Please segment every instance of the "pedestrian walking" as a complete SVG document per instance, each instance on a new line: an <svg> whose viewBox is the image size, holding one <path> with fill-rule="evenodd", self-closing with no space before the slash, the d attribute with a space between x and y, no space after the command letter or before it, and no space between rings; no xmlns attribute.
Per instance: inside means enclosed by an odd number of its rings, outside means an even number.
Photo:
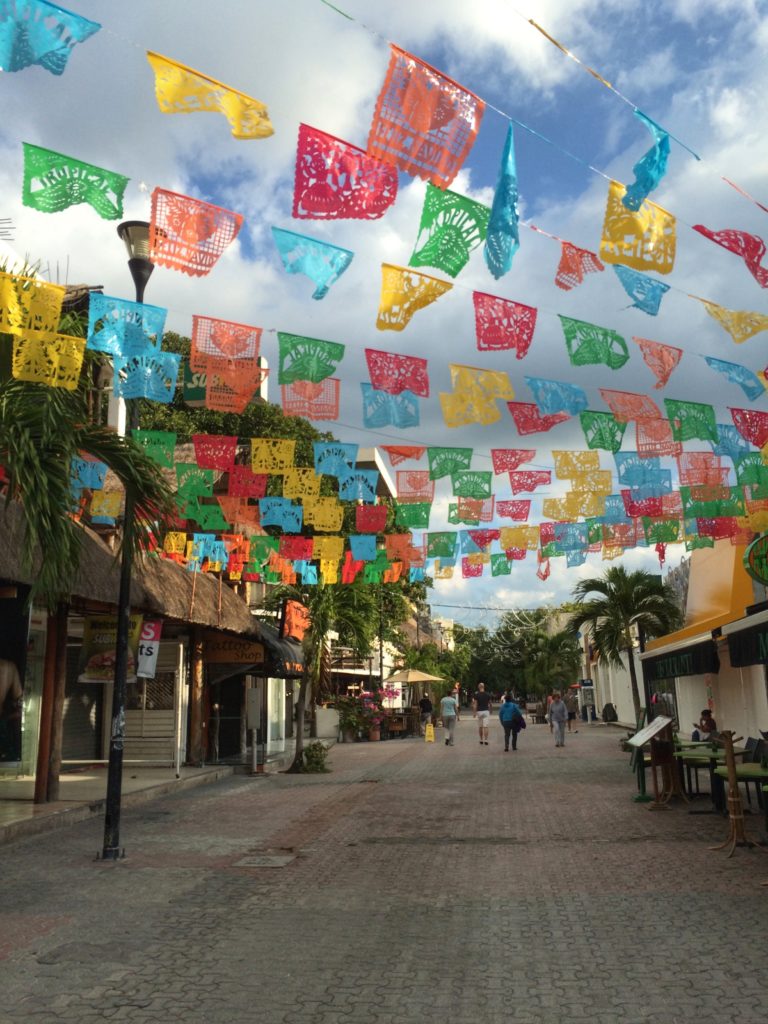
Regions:
<svg viewBox="0 0 768 1024"><path fill-rule="evenodd" d="M567 721L568 713L566 705L559 692L554 692L552 696L552 702L549 709L550 724L554 734L556 747L563 747L565 742L565 726Z"/></svg>
<svg viewBox="0 0 768 1024"><path fill-rule="evenodd" d="M489 725L490 714L492 709L492 700L491 695L485 690L485 686L482 682L478 684L478 689L473 700L473 717L478 720L479 734L479 741L481 745L488 745Z"/></svg>
<svg viewBox="0 0 768 1024"><path fill-rule="evenodd" d="M420 735L424 736L426 725L432 723L433 705L427 692L425 692L419 702L420 714Z"/></svg>
<svg viewBox="0 0 768 1024"><path fill-rule="evenodd" d="M445 745L454 746L454 734L456 722L459 720L458 706L458 702L453 694L447 694L441 699L440 706L440 711L443 726L446 732Z"/></svg>
<svg viewBox="0 0 768 1024"><path fill-rule="evenodd" d="M523 714L519 706L510 694L506 694L499 710L499 718L504 730L504 751L508 752L511 737L512 751L516 751L518 734L525 725Z"/></svg>
<svg viewBox="0 0 768 1024"><path fill-rule="evenodd" d="M572 724L576 721L578 709L578 699L575 693L569 690L564 699L568 713L567 728L569 734L572 730ZM578 728L573 731L578 732Z"/></svg>

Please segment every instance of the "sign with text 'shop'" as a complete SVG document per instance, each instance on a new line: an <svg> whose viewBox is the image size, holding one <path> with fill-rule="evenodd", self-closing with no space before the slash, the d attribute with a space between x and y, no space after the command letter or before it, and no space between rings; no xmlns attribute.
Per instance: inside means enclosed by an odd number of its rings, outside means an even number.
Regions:
<svg viewBox="0 0 768 1024"><path fill-rule="evenodd" d="M237 139L257 139L269 137L274 133L266 106L259 101L202 73L154 52L146 51L147 59L155 75L155 89L159 110L167 114L205 112L223 113L230 125L232 134Z"/></svg>
<svg viewBox="0 0 768 1024"><path fill-rule="evenodd" d="M16 0L12 3L5 1L0 9L0 68L6 72L15 72L33 65L38 65L55 75L62 75L74 46L86 40L101 28L100 24L68 11L46 0Z"/></svg>
<svg viewBox="0 0 768 1024"><path fill-rule="evenodd" d="M304 124L300 124L298 142L294 186L293 217L299 219L376 219L381 217L394 202L397 196L398 180L397 170L389 163L374 158L358 147Z"/></svg>
<svg viewBox="0 0 768 1024"><path fill-rule="evenodd" d="M411 269L382 263L382 283L379 308L376 325L379 330L403 330L415 313L436 301L442 295L454 287L451 283Z"/></svg>
<svg viewBox="0 0 768 1024"><path fill-rule="evenodd" d="M103 219L112 220L120 218L123 214L123 196L129 179L122 175L34 145L23 143L24 155L24 170L22 200L24 205L41 212L50 213L59 212L71 206L83 203L90 205Z"/></svg>
<svg viewBox="0 0 768 1024"><path fill-rule="evenodd" d="M12 375L14 379L69 390L76 390L79 381L85 350L85 339L60 334L42 335L32 331L23 331L13 340L12 365Z"/></svg>
<svg viewBox="0 0 768 1024"><path fill-rule="evenodd" d="M425 179L442 188L449 186L460 169L476 138L485 108L483 101L451 79L398 47L391 45L390 62L384 84L378 98L368 139L367 150L369 155L395 165L405 173Z"/></svg>
<svg viewBox="0 0 768 1024"><path fill-rule="evenodd" d="M12 274L0 271L0 333L18 335L28 331L38 334L47 333L57 333L65 291L65 287L42 281L35 278Z"/></svg>
<svg viewBox="0 0 768 1024"><path fill-rule="evenodd" d="M318 383L307 381L296 381L286 385L281 385L281 404L285 415L299 416L316 421L333 421L338 420L340 400L340 382L338 378L329 377Z"/></svg>
<svg viewBox="0 0 768 1024"><path fill-rule="evenodd" d="M373 388L395 395L407 390L420 397L429 397L429 380L427 370L427 360L421 357L404 355L366 348L365 355Z"/></svg>
<svg viewBox="0 0 768 1024"><path fill-rule="evenodd" d="M152 210L150 226L150 258L155 263L194 276L204 276L209 273L229 244L237 237L243 221L242 215L202 201L156 187L152 194Z"/></svg>
<svg viewBox="0 0 768 1024"><path fill-rule="evenodd" d="M150 348L160 349L167 313L166 309L92 292L90 296L87 346L89 350L103 352L115 356L125 357L138 354Z"/></svg>
<svg viewBox="0 0 768 1024"><path fill-rule="evenodd" d="M475 314L476 340L478 350L515 350L517 359L522 359L527 354L533 338L537 317L537 309L511 300L478 292L473 292L473 301Z"/></svg>
<svg viewBox="0 0 768 1024"><path fill-rule="evenodd" d="M644 200L637 211L628 210L622 201L627 190L624 185L612 180L609 185L600 249L600 255L605 263L620 263L640 271L650 270L663 274L671 273L674 265L676 250L676 220L674 216L651 201Z"/></svg>

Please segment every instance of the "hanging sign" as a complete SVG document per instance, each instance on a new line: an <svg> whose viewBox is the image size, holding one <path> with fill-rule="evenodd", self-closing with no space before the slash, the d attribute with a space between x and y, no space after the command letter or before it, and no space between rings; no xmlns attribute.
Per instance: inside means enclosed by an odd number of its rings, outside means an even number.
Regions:
<svg viewBox="0 0 768 1024"><path fill-rule="evenodd" d="M114 678L115 672L117 629L117 617L92 616L84 619L83 641L81 650L78 675L78 682L108 682ZM127 669L127 682L136 682L137 649L142 623L142 615L131 615L128 634Z"/></svg>
<svg viewBox="0 0 768 1024"><path fill-rule="evenodd" d="M145 678L155 678L162 628L162 620L144 620L139 639L137 665L137 676Z"/></svg>

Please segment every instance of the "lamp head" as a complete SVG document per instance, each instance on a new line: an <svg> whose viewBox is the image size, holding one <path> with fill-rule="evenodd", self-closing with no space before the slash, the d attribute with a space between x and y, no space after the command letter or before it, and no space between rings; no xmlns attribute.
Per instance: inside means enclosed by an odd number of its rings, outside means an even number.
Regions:
<svg viewBox="0 0 768 1024"><path fill-rule="evenodd" d="M135 285L137 302L143 302L144 289L155 266L150 259L150 244L149 240L150 223L142 221L125 221L117 226L118 234L125 244L128 255L128 264Z"/></svg>

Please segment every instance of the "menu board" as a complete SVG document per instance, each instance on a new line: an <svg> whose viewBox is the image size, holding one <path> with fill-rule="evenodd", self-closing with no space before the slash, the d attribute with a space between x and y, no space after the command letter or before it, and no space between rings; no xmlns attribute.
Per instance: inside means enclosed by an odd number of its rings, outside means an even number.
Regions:
<svg viewBox="0 0 768 1024"><path fill-rule="evenodd" d="M658 716L626 741L630 745L639 748L667 726L672 724L673 719L662 716Z"/></svg>

